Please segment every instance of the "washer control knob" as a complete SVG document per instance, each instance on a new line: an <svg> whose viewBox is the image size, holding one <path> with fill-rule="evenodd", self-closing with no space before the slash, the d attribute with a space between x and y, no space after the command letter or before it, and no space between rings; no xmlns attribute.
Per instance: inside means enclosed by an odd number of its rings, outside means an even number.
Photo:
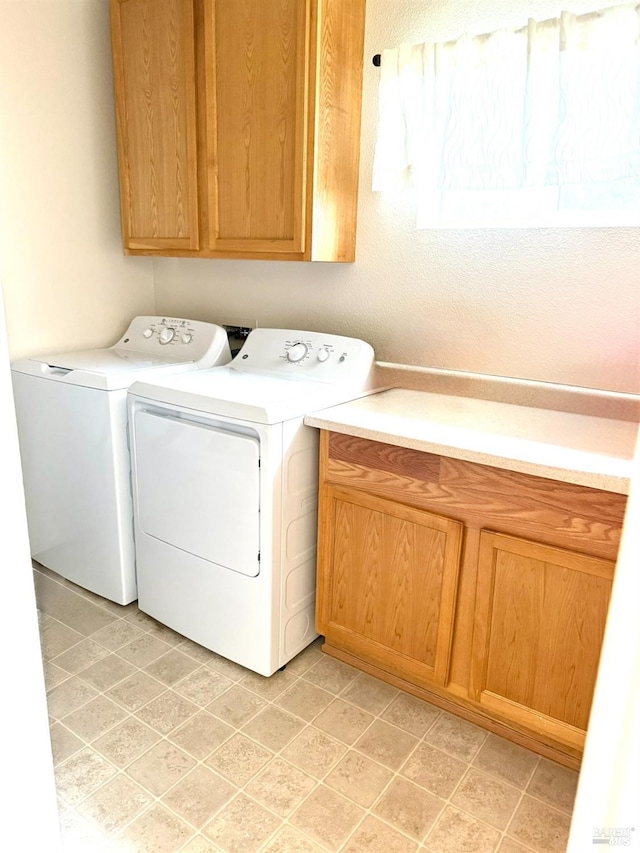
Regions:
<svg viewBox="0 0 640 853"><path fill-rule="evenodd" d="M184 333L186 334L183 334L181 339L183 344L190 344L193 338L192 334L188 333Z"/></svg>
<svg viewBox="0 0 640 853"><path fill-rule="evenodd" d="M146 328L143 332L143 337L147 339L149 339L153 334L153 330L150 328Z"/></svg>
<svg viewBox="0 0 640 853"><path fill-rule="evenodd" d="M308 353L308 349L307 345L301 342L297 342L290 347L287 352L287 360L292 363L297 363L303 360Z"/></svg>
<svg viewBox="0 0 640 853"><path fill-rule="evenodd" d="M169 343L174 339L175 335L175 329L171 327L163 327L159 334L159 339L160 343L165 345Z"/></svg>
<svg viewBox="0 0 640 853"><path fill-rule="evenodd" d="M324 362L328 360L330 356L330 352L328 348L322 347L317 354L317 358L319 362Z"/></svg>

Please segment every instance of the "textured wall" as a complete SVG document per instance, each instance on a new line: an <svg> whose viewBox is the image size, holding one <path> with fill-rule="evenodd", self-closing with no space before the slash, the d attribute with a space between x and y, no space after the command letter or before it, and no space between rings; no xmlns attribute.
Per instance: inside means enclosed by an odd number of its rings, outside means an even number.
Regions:
<svg viewBox="0 0 640 853"><path fill-rule="evenodd" d="M56 796L35 599L30 563L30 556L16 426L12 413L13 403L2 303L0 303L0 460L2 487L0 494L0 514L2 518L3 565L9 570L4 572L3 593L11 604L0 626L0 645L12 653L3 655L3 676L9 683L20 684L21 702L3 702L0 711L0 749L4 760L12 769L12 780L3 793L3 809L12 819L3 822L2 847L15 853L32 853L36 850L56 853L60 850Z"/></svg>
<svg viewBox="0 0 640 853"><path fill-rule="evenodd" d="M371 193L370 180L376 120L378 71L368 61L373 52L400 42L454 37L464 31L486 31L508 23L520 24L528 15L545 18L557 12L554 2L440 0L431 4L414 0L368 0L357 263L353 265L313 265L265 262L124 259L120 243L107 0L0 0L0 110L4 119L0 141L0 264L12 358L32 352L109 344L133 314L154 311L153 270L157 311L207 319L248 318L262 324L350 333L372 341L379 359L621 390L640 390L638 359L640 230L414 231L414 211L406 200ZM590 7L567 0L563 6L581 11Z"/></svg>
<svg viewBox="0 0 640 853"><path fill-rule="evenodd" d="M378 70L370 64L370 55L396 43L453 38L465 31L486 32L507 24L521 24L530 16L542 19L557 14L556 2L437 0L367 0L363 119L357 259L353 266L257 262L159 259L154 261L157 309L162 312L209 318L242 317L257 319L258 324L349 333L370 340L379 359L618 390L640 391L638 336L640 325L638 274L640 267L640 229L597 229L461 231L415 231L413 210L407 200L371 193L371 170L377 112ZM565 0L561 7L580 12L596 8L603 3Z"/></svg>
<svg viewBox="0 0 640 853"><path fill-rule="evenodd" d="M107 345L120 335L132 315L154 312L153 265L149 259L127 259L123 257L120 234L108 2L97 0L0 0L0 271L3 286L9 343L12 359L30 353Z"/></svg>

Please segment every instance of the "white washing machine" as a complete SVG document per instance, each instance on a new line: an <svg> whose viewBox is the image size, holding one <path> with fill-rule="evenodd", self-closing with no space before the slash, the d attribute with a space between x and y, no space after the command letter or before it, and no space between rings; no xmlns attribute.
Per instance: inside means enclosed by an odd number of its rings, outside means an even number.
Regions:
<svg viewBox="0 0 640 853"><path fill-rule="evenodd" d="M32 555L35 560L75 583L119 604L127 604L137 598L127 425L126 395L128 386L137 379L193 371L227 363L231 358L226 332L218 325L183 319L141 316L134 318L122 338L110 348L65 353L21 359L12 365L12 372Z"/></svg>
<svg viewBox="0 0 640 853"><path fill-rule="evenodd" d="M185 376L134 384L128 391L135 533L140 609L190 639L266 677L274 673L314 639L318 474L318 431L303 424L305 413L352 399L366 392L373 364L372 346L356 339L318 333L256 328L230 365Z"/></svg>

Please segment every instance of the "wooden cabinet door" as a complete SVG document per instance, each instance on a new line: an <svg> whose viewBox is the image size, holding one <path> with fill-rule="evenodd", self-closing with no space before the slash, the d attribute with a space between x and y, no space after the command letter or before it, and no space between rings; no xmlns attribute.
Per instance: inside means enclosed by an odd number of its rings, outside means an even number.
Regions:
<svg viewBox="0 0 640 853"><path fill-rule="evenodd" d="M120 174L122 227L125 248L136 250L193 250L199 247L196 142L195 37L192 0L111 0L111 15Z"/></svg>
<svg viewBox="0 0 640 853"><path fill-rule="evenodd" d="M470 691L471 697L499 715L580 749L584 743L607 614L614 569L613 562L490 532L484 530L481 535Z"/></svg>
<svg viewBox="0 0 640 853"><path fill-rule="evenodd" d="M305 248L305 230L309 56L311 0L205 0L205 42L209 227L209 248L214 251L241 253L303 253Z"/></svg>
<svg viewBox="0 0 640 853"><path fill-rule="evenodd" d="M366 659L386 670L417 683L447 684L462 536L462 524L446 518L354 490L328 486L323 489L318 585L318 631L325 635L328 643Z"/></svg>

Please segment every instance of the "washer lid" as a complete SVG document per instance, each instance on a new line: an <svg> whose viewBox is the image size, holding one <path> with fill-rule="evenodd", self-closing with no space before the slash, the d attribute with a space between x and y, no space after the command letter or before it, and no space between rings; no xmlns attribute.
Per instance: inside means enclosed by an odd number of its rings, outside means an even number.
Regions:
<svg viewBox="0 0 640 853"><path fill-rule="evenodd" d="M283 379L267 376L240 372L228 366L221 366L176 377L144 378L131 386L128 393L144 399L166 403L204 413L215 414L256 423L275 424L323 408L351 400L365 393L362 388L348 388L312 381Z"/></svg>
<svg viewBox="0 0 640 853"><path fill-rule="evenodd" d="M192 359L182 359L172 354L167 356L137 352L130 349L112 348L70 352L37 358L25 358L14 363L11 368L17 372L29 374L67 383L109 391L127 388L134 381L147 377L150 371L156 376L183 370L193 363Z"/></svg>

